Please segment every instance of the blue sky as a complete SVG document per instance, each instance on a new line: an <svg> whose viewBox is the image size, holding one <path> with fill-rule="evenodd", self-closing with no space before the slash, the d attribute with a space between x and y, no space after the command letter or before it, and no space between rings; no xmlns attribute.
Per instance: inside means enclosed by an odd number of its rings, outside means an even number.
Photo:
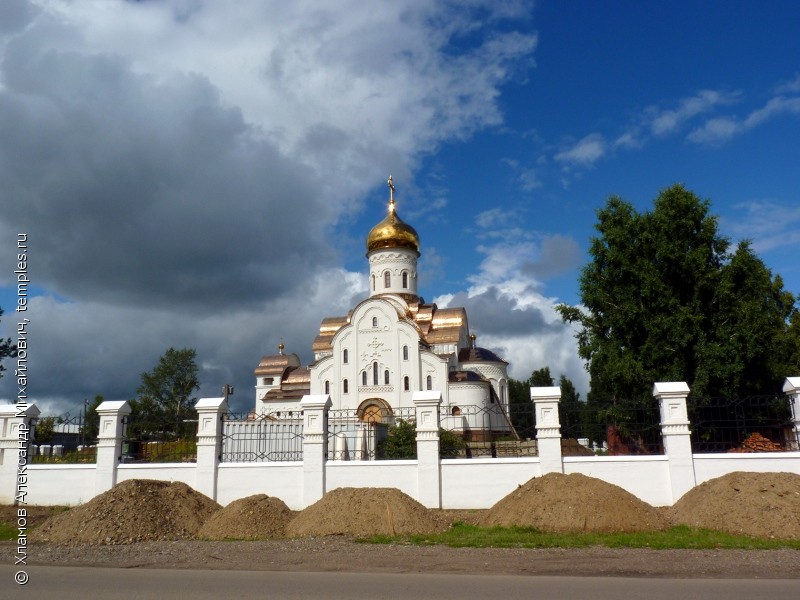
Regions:
<svg viewBox="0 0 800 600"><path fill-rule="evenodd" d="M429 301L466 307L480 343L509 358L516 378L544 365L571 378L585 395L588 383L569 328L560 323L552 307L557 302L578 303L578 282L598 208L616 194L646 211L660 190L679 181L712 204L723 234L735 241L746 237L790 291L800 294L800 41L800 6L795 2L416 2L271 2L204 3L195 1L83 2L11 0L0 5L0 174L2 181L0 300L4 336L14 330L13 241L20 230L30 233L30 273L37 295L31 306L31 391L42 405L57 412L99 393L113 400L133 397L140 372L150 369L168 346L197 348L205 396L232 382L240 408L252 405L252 368L285 337L287 348L310 360L310 346L321 318L343 314L367 292L364 237L385 212L387 175L395 176L399 214L419 231L422 241L420 292ZM0 381L0 398L14 398L9 374Z"/></svg>

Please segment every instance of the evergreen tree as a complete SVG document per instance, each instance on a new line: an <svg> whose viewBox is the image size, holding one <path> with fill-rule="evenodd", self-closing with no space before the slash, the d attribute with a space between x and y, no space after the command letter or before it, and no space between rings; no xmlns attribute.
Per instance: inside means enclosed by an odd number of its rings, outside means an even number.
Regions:
<svg viewBox="0 0 800 600"><path fill-rule="evenodd" d="M558 306L564 320L582 326L577 336L580 356L586 360L592 380L587 404L597 410L601 420L621 425L659 420L651 395L654 381L687 381L696 396L766 393L779 389L790 363L792 342L788 323L796 314L794 295L783 290L783 285L752 252L745 242L732 255L728 254L729 242L718 233L716 217L709 214L710 204L679 185L663 190L655 201L652 212L640 214L628 203L614 196L598 214L597 235L590 245L591 260L583 269L580 280L582 307Z"/></svg>

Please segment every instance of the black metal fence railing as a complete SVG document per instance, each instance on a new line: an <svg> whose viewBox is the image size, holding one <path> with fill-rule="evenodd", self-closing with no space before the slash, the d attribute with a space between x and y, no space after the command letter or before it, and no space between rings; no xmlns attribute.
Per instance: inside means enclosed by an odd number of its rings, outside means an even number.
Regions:
<svg viewBox="0 0 800 600"><path fill-rule="evenodd" d="M663 454L664 450L660 422L660 414L657 404L653 399L652 403L637 405L628 404L622 409L622 403L614 405L598 406L585 402L559 405L562 442L562 455L655 455Z"/></svg>
<svg viewBox="0 0 800 600"><path fill-rule="evenodd" d="M535 430L534 405L513 405L507 410L497 402L486 406L443 407L440 416L440 455L444 458L503 457L537 456L538 449L535 439Z"/></svg>
<svg viewBox="0 0 800 600"><path fill-rule="evenodd" d="M46 464L50 463L63 464L91 464L96 462L97 448L97 435L99 424L99 418L95 413L88 416L83 414L73 415L68 413L63 415L39 417L33 421L34 431L31 447L31 463L36 464Z"/></svg>
<svg viewBox="0 0 800 600"><path fill-rule="evenodd" d="M244 415L229 414L223 415L222 432L222 446L220 460L224 462L262 462L303 461L303 411L288 412L257 415L250 414Z"/></svg>
<svg viewBox="0 0 800 600"><path fill-rule="evenodd" d="M754 396L740 398L688 398L687 407L690 424L692 448L695 453L790 451L800 450L792 417L792 405L789 397L784 395Z"/></svg>
<svg viewBox="0 0 800 600"><path fill-rule="evenodd" d="M177 419L173 420L148 418L136 415L129 415L123 418L123 430L124 434L121 461L127 463L191 463L196 461L197 419Z"/></svg>
<svg viewBox="0 0 800 600"><path fill-rule="evenodd" d="M337 409L328 411L328 460L391 460L416 458L416 436L415 409L411 407L391 408L376 404L360 409Z"/></svg>

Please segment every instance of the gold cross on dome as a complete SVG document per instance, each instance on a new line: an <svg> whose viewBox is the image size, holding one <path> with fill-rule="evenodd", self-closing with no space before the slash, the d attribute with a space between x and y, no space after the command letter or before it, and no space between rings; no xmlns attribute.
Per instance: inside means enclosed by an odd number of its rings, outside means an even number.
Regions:
<svg viewBox="0 0 800 600"><path fill-rule="evenodd" d="M390 190L390 202L394 204L394 200L393 196L395 189L393 182L392 175L390 175L387 182L388 186Z"/></svg>

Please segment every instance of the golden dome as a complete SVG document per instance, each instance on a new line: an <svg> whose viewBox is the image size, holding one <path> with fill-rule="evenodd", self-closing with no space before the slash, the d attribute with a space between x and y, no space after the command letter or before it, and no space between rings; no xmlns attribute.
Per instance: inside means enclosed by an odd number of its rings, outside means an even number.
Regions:
<svg viewBox="0 0 800 600"><path fill-rule="evenodd" d="M394 200L390 201L388 214L384 219L372 228L367 237L367 252L383 248L409 248L419 253L420 245L419 237L415 229L400 219L396 212Z"/></svg>
<svg viewBox="0 0 800 600"><path fill-rule="evenodd" d="M409 248L419 253L420 244L418 235L414 228L403 221L397 216L394 195L395 188L391 174L387 182L390 193L390 202L387 216L370 230L367 239L367 253L384 248Z"/></svg>

